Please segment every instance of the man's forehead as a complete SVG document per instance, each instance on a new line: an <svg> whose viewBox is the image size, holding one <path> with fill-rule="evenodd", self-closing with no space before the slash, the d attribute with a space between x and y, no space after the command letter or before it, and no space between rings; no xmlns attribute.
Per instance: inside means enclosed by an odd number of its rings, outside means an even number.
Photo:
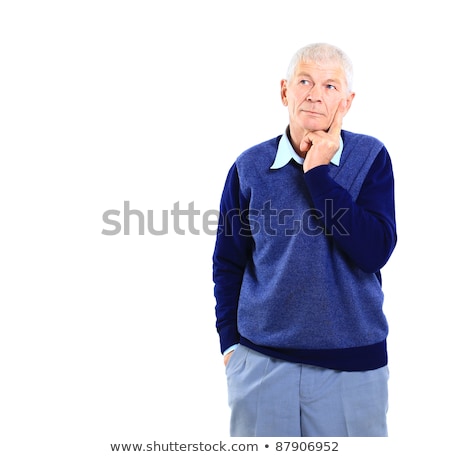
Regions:
<svg viewBox="0 0 450 457"><path fill-rule="evenodd" d="M314 74L329 78L340 79L345 79L345 73L343 67L338 63L333 61L319 62L300 61L297 66L295 73L297 75L306 74L310 74L312 77Z"/></svg>

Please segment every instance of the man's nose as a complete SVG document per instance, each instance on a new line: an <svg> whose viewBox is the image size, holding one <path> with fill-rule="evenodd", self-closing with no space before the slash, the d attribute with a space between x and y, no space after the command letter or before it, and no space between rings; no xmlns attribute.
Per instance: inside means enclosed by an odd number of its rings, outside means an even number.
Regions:
<svg viewBox="0 0 450 457"><path fill-rule="evenodd" d="M320 87L317 85L313 85L315 86L312 86L308 94L307 99L308 101L313 102L318 102L322 100L322 95Z"/></svg>

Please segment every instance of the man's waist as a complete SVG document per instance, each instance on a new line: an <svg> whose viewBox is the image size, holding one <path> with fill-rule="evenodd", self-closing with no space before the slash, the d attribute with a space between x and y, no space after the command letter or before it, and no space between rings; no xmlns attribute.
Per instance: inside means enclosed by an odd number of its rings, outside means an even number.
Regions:
<svg viewBox="0 0 450 457"><path fill-rule="evenodd" d="M302 363L342 371L364 371L376 369L388 364L386 339L374 344L364 346L343 348L321 349L276 348L258 345L241 336L240 343L245 346L271 357L280 359L294 363Z"/></svg>

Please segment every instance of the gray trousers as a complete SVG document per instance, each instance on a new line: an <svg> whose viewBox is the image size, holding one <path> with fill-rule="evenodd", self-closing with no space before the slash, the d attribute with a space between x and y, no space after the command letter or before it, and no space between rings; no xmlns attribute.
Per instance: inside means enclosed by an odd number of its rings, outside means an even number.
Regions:
<svg viewBox="0 0 450 457"><path fill-rule="evenodd" d="M240 344L231 357L226 368L229 404L231 409L230 434L237 437L299 437L303 436L316 437L366 437L387 436L386 418L388 399L388 367L362 372L350 372L338 371L307 365L288 362L263 355Z"/></svg>

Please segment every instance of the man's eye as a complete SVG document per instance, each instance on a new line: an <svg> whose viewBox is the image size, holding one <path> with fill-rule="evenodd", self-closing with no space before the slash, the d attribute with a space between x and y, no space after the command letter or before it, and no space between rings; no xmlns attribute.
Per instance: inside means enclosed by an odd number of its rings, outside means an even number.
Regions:
<svg viewBox="0 0 450 457"><path fill-rule="evenodd" d="M326 86L328 89L335 90L336 88L337 87L331 84L327 84L327 86Z"/></svg>
<svg viewBox="0 0 450 457"><path fill-rule="evenodd" d="M304 79L303 79L299 81L299 84L302 85L308 85L309 83L309 81Z"/></svg>

